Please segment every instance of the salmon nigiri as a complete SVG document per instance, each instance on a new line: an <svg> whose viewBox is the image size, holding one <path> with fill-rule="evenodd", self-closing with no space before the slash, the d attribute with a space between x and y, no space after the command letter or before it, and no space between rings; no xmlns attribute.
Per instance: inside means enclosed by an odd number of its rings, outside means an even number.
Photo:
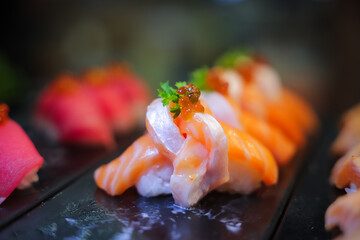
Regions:
<svg viewBox="0 0 360 240"><path fill-rule="evenodd" d="M117 159L95 171L95 180L98 186L103 189L111 195L119 195L135 183L140 194L147 196L152 196L168 192L169 187L176 203L182 206L187 207L194 205L205 195L228 180L227 141L221 126L213 117L205 113L196 113L187 120L184 113L175 122L168 106L164 106L158 98L148 107L147 116L147 128L150 134L140 138ZM175 140L175 144L166 144ZM170 168L168 163L173 163ZM153 182L145 182L149 179Z"/></svg>
<svg viewBox="0 0 360 240"><path fill-rule="evenodd" d="M302 145L304 140L303 134L311 134L317 128L318 122L316 115L308 103L291 91L282 87L280 76L272 67L261 58L249 51L239 50L226 53L218 59L216 65L226 69L235 69L243 81L243 93L240 98L244 108L262 117L268 121L276 125L282 130L299 145Z"/></svg>
<svg viewBox="0 0 360 240"><path fill-rule="evenodd" d="M290 112L286 111L282 108L281 108L276 104L268 101L263 94L256 85L252 84L248 84L244 89L242 97L240 102L245 110L250 112L274 125L283 131L282 132L298 146L302 146L305 142L305 134L296 118L290 114Z"/></svg>
<svg viewBox="0 0 360 240"><path fill-rule="evenodd" d="M295 145L285 136L284 136L280 130L261 119L246 111L241 111L240 107L233 101L229 98L226 98L222 95L216 92L209 93L202 94L202 99L206 102L216 119L238 129L246 132L259 141L269 149L279 164L286 164L292 159L295 153L296 149Z"/></svg>
<svg viewBox="0 0 360 240"><path fill-rule="evenodd" d="M333 144L331 150L335 155L340 155L344 154L354 147L358 144L360 143L360 104L359 104L354 107L350 109L347 113L345 113L341 120L341 127L340 132Z"/></svg>
<svg viewBox="0 0 360 240"><path fill-rule="evenodd" d="M326 212L325 219L325 229L330 230L337 226L342 230L343 234L336 239L344 239L353 240L360 239L360 191L356 191L355 193L352 193L341 196L333 203L329 207Z"/></svg>
<svg viewBox="0 0 360 240"><path fill-rule="evenodd" d="M225 183L228 179L228 161L227 157L228 145L225 135L221 126L211 115L204 113L196 113L192 116L188 118L185 111L174 122L168 107L164 107L160 99L157 99L149 106L146 119L149 133L155 139L155 143L169 158L173 162L174 171L170 181L173 196L176 203L187 208L195 204L210 191ZM163 127L164 122L173 122L173 131L167 131L167 127ZM170 114L157 114L165 109ZM186 88L194 88L191 85ZM179 139L173 142L172 139Z"/></svg>
<svg viewBox="0 0 360 240"><path fill-rule="evenodd" d="M350 183L354 183L359 189L360 185L360 143L352 149L346 154L338 160L333 168L331 173L330 182L335 185L336 185L337 188L343 188L348 187Z"/></svg>
<svg viewBox="0 0 360 240"><path fill-rule="evenodd" d="M14 121L8 118L8 108L6 104L0 104L0 179L0 204L8 197L15 188L22 189L29 187L32 182L38 181L37 171L43 165L43 159L37 151L34 145L21 127Z"/></svg>
<svg viewBox="0 0 360 240"><path fill-rule="evenodd" d="M72 75L62 75L55 80L50 86L43 91L38 100L35 111L35 119L38 126L42 128L47 127L46 130L50 131L55 138L65 143L69 143L87 145L100 145L110 147L114 145L114 138L110 127L92 99L84 92L81 84Z"/></svg>
<svg viewBox="0 0 360 240"><path fill-rule="evenodd" d="M248 194L260 187L263 181L267 186L274 185L278 179L278 167L270 151L249 135L223 123L222 126L229 143L229 150L228 154L229 160L229 168L230 180L217 189L220 191L224 191L234 193Z"/></svg>

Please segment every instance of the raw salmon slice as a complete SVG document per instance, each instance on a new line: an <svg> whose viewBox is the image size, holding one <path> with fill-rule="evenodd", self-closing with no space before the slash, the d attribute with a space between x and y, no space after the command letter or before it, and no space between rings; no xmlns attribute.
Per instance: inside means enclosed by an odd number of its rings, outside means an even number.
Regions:
<svg viewBox="0 0 360 240"><path fill-rule="evenodd" d="M206 102L206 106L209 107L215 118L219 121L227 124L239 130L244 130L268 148L274 156L279 165L283 165L289 162L293 157L296 151L296 147L293 142L288 139L279 129L258 117L246 111L240 111L240 106L234 101L229 98L227 98L216 92L212 92L210 93L206 93L202 95L202 99Z"/></svg>
<svg viewBox="0 0 360 240"><path fill-rule="evenodd" d="M359 144L351 150L345 155L338 160L334 166L331 173L330 182L335 185L339 188L344 188L348 186L351 182L355 184L359 189L360 185L360 144Z"/></svg>
<svg viewBox="0 0 360 240"><path fill-rule="evenodd" d="M261 144L246 133L233 128L223 123L221 123L229 143L229 150L228 154L229 160L229 168L230 180L218 189L219 191L223 191L235 193L249 194L261 186L262 181L268 186L276 184L278 179L278 167L271 153Z"/></svg>
<svg viewBox="0 0 360 240"><path fill-rule="evenodd" d="M162 167L160 166L166 165L167 159L161 155L155 146L151 138L147 133L145 135L136 140L121 156L106 165L101 167L96 170L94 176L97 186L105 191L110 195L119 195L129 188L137 183L142 176L155 166Z"/></svg>
<svg viewBox="0 0 360 240"><path fill-rule="evenodd" d="M306 134L303 131L298 119L288 111L284 108L275 103L269 102L254 84L248 84L244 89L244 93L242 98L240 101L244 109L261 118L280 129L286 136L298 146L304 146Z"/></svg>
<svg viewBox="0 0 360 240"><path fill-rule="evenodd" d="M355 240L360 239L360 191L356 191L358 192L348 194L340 197L333 203L329 207L326 212L325 217L325 229L329 230L337 226L342 230L343 234L336 239L342 239Z"/></svg>

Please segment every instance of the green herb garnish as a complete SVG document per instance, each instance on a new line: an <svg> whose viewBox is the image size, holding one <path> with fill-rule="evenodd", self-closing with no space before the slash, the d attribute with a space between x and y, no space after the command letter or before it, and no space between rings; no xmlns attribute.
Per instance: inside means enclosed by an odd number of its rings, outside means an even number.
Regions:
<svg viewBox="0 0 360 240"><path fill-rule="evenodd" d="M239 65L252 61L252 51L251 51L248 49L235 49L235 50L227 52L218 58L215 63L216 66L220 66L226 68L233 68L237 65Z"/></svg>
<svg viewBox="0 0 360 240"><path fill-rule="evenodd" d="M178 117L181 112L181 108L179 104L179 99L185 95L178 94L177 90L169 86L169 82L168 81L160 84L161 89L158 89L158 96L163 99L162 100L163 106L169 105L170 103L171 102L175 104L175 107L170 107L170 112L173 113L173 117L174 119ZM186 86L186 82L178 82L174 85L178 88L185 86Z"/></svg>

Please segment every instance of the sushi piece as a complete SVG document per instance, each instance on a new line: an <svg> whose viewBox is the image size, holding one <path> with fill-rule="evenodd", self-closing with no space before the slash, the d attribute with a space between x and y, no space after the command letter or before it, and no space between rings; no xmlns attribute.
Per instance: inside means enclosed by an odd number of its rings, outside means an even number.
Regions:
<svg viewBox="0 0 360 240"><path fill-rule="evenodd" d="M228 85L241 79L235 76L236 74L232 70L220 71L217 69L210 70L203 68L192 73L192 82L201 85L204 89L213 90L217 90L202 95L202 99L207 102L216 119L236 128L245 131L265 145L272 153L279 164L287 164L293 157L297 148L293 141L289 138L276 126L264 120L263 118L243 109L241 105L231 96L241 96L241 92L235 92L236 89L233 88ZM239 87L237 91L241 91L241 87ZM220 77L225 74L227 77Z"/></svg>
<svg viewBox="0 0 360 240"><path fill-rule="evenodd" d="M189 111L184 110L182 114L174 121L170 111L169 107L164 106L160 99L155 100L148 108L146 116L146 122L147 128L155 143L159 150L165 154L173 164L174 171L171 177L170 184L175 203L184 207L189 207L195 204L209 192L228 181L228 156L227 158L228 144L227 139L221 126L212 116L201 111L191 113L192 107L197 108L197 104L200 93L192 92L188 98L189 93L184 96L179 102L184 106L188 106ZM195 89L192 85L185 88L180 89L189 92ZM189 99L195 99L192 104ZM166 92L169 87L165 87Z"/></svg>
<svg viewBox="0 0 360 240"><path fill-rule="evenodd" d="M130 130L135 126L137 121L135 116L132 112L132 106L130 102L122 97L114 87L109 82L106 69L98 68L100 69L93 69L85 73L83 77L84 86L84 90L95 103L107 122L116 132L121 133L126 132Z"/></svg>
<svg viewBox="0 0 360 240"><path fill-rule="evenodd" d="M88 145L95 145L104 146L110 148L114 146L114 138L110 127L107 123L100 110L96 107L96 103L88 96L80 82L74 77L70 75L62 75L56 79L43 91L38 100L35 110L35 122L40 128L44 128L55 139L67 144Z"/></svg>
<svg viewBox="0 0 360 240"><path fill-rule="evenodd" d="M342 234L335 239L353 240L360 239L360 191L356 191L356 192L348 194L341 196L333 203L329 207L326 212L325 217L325 229L330 230L337 226L342 230Z"/></svg>
<svg viewBox="0 0 360 240"><path fill-rule="evenodd" d="M355 184L359 189L360 185L360 141L359 144L352 149L346 154L338 160L332 170L330 179L330 183L336 185L337 188L343 188L348 187L351 183Z"/></svg>
<svg viewBox="0 0 360 240"><path fill-rule="evenodd" d="M331 148L332 153L335 155L342 155L344 154L360 143L360 104L359 104L354 107L344 114L343 118L341 120L341 127L340 132L333 144Z"/></svg>
<svg viewBox="0 0 360 240"><path fill-rule="evenodd" d="M273 125L277 127L290 139L299 147L303 146L305 142L305 134L299 124L297 120L287 111L275 104L268 101L255 85L248 85L244 90L242 98L241 103L244 109L261 118Z"/></svg>
<svg viewBox="0 0 360 240"><path fill-rule="evenodd" d="M279 165L283 165L289 162L295 154L296 150L296 146L287 137L283 135L281 131L260 118L255 116L249 112L242 111L235 101L233 101L229 98L226 98L222 95L216 92L202 94L202 98L207 104L217 120L227 124L235 128L246 132L259 141L269 149L274 156Z"/></svg>
<svg viewBox="0 0 360 240"><path fill-rule="evenodd" d="M43 165L43 159L37 151L34 145L21 127L14 121L8 117L8 112L9 110L6 104L0 104L0 179L0 204L13 192L15 188L22 189L29 187L34 182L38 181L37 171Z"/></svg>
<svg viewBox="0 0 360 240"><path fill-rule="evenodd" d="M229 150L228 154L229 160L229 170L230 178L228 182L227 182L217 189L218 191L234 193L249 194L259 188L263 181L267 187L268 186L276 184L278 180L278 167L274 158L267 148L247 134L229 126L223 123L222 126L229 143Z"/></svg>
<svg viewBox="0 0 360 240"><path fill-rule="evenodd" d="M249 51L238 50L223 54L216 63L222 79L228 77L220 72L226 72L230 69L235 69L240 76L243 82L243 93L240 99L244 108L276 125L281 129L300 146L304 143L304 133L309 135L314 132L318 125L318 121L315 113L309 105L301 98L291 91L282 86L279 74L268 64L265 61ZM304 132L303 134L300 130Z"/></svg>
<svg viewBox="0 0 360 240"><path fill-rule="evenodd" d="M109 81L114 88L122 98L132 106L134 113L138 113L138 117L141 117L142 121L146 110L147 105L151 103L152 96L151 92L146 84L136 75L134 73L128 65L123 63L124 64L112 64L107 67L107 74Z"/></svg>
<svg viewBox="0 0 360 240"><path fill-rule="evenodd" d="M194 86L183 83L177 83L178 90L173 89L166 82L158 93L162 99L155 99L148 107L146 118L147 133L126 150L121 156L110 163L97 169L94 175L97 185L111 195L119 195L131 186L136 185L138 192L144 196L155 196L169 193L173 195L176 204L185 207L193 206L209 192L216 189L222 191L247 194L259 188L263 182L267 185L276 184L278 176L278 169L275 161L270 152L247 134L227 125L221 124L213 117L210 110L199 100L200 90ZM228 168L231 163L233 168Z"/></svg>

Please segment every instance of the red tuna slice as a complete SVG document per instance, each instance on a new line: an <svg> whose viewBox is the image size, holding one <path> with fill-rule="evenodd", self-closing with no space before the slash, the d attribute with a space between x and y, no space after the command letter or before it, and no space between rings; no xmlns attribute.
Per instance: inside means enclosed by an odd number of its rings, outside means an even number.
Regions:
<svg viewBox="0 0 360 240"><path fill-rule="evenodd" d="M40 97L38 103L36 110L36 119L41 126L50 126L54 132L55 136L62 142L67 143L85 145L102 145L108 147L112 147L114 144L114 140L111 129L100 111L97 107L95 101L84 91L83 86L72 77L65 74L58 79L47 89L43 93Z"/></svg>
<svg viewBox="0 0 360 240"><path fill-rule="evenodd" d="M114 64L107 67L107 78L109 82L114 88L124 101L131 104L133 111L142 121L146 110L146 106L150 103L151 99L151 93L148 87L144 82L144 81L131 71L130 67L125 64Z"/></svg>
<svg viewBox="0 0 360 240"><path fill-rule="evenodd" d="M110 126L117 132L125 132L131 130L134 126L136 122L135 120L135 116L132 112L132 106L127 102L123 100L121 96L117 92L111 85L106 83L93 85L94 84L85 84L85 90L89 97L93 99L99 109Z"/></svg>
<svg viewBox="0 0 360 240"><path fill-rule="evenodd" d="M16 187L20 184L22 188L29 186L33 180L37 180L36 172L43 165L43 159L37 151L35 147L22 128L15 122L9 119L6 123L0 125L0 204L7 198Z"/></svg>

